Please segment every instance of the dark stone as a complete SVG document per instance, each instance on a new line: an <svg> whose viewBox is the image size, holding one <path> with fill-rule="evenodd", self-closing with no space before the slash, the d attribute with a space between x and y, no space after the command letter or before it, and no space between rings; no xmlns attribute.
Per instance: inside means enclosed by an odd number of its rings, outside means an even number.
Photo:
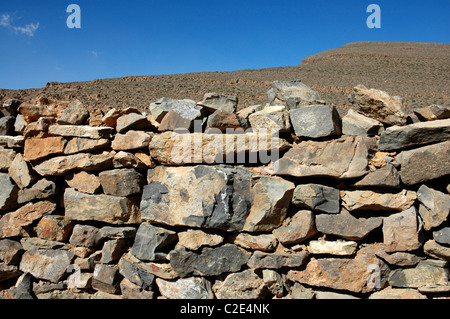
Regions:
<svg viewBox="0 0 450 319"><path fill-rule="evenodd" d="M142 223L137 231L134 243L131 249L131 254L142 260L146 260L148 261L162 259L166 257L166 253L160 251L165 247L172 243L177 238L177 234L173 231L168 230L160 227L156 227L150 224L146 223Z"/></svg>

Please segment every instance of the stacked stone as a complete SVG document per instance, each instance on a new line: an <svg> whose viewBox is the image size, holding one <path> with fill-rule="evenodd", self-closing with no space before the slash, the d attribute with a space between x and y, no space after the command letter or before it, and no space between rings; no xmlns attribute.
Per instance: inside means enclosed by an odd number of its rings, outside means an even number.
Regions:
<svg viewBox="0 0 450 319"><path fill-rule="evenodd" d="M88 112L82 102L54 101L44 97L31 101L8 100L0 107L0 297L5 298L114 298L137 299L168 298L242 298L246 299L263 298L424 298L449 297L450 224L447 220L450 210L450 109L433 105L407 115L402 99L378 90L357 86L350 98L355 108L341 118L334 107L321 100L319 94L299 81L283 82L276 81L268 93L268 106L254 105L236 112L237 97L208 92L202 101L162 99L150 104L147 114L130 107L123 110L112 109L106 114ZM251 153L259 159L257 163L250 161Z"/></svg>

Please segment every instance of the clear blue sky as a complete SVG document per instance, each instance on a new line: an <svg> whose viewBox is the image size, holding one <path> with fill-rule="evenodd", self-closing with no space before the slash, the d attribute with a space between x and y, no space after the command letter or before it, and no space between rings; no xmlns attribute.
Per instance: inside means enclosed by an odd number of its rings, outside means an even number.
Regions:
<svg viewBox="0 0 450 319"><path fill-rule="evenodd" d="M450 42L450 0L419 0L319 0L315 1L289 0L134 0L127 1L105 0L19 0L11 1L1 0L0 13L0 88L13 89L43 87L47 82L54 81L67 82L136 75L170 74L203 71L229 71L242 69L297 65L307 56L351 42L379 40L388 41ZM371 2L381 6L381 29L369 29L366 25L366 8ZM81 7L81 29L69 29L66 24L67 16L66 7L73 3Z"/></svg>

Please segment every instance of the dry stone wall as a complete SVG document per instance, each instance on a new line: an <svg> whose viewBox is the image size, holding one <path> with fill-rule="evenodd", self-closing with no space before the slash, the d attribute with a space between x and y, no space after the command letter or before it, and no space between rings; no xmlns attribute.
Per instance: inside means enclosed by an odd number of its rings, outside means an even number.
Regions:
<svg viewBox="0 0 450 319"><path fill-rule="evenodd" d="M89 113L81 102L53 101L43 96L31 101L7 100L0 108L0 297L5 298L123 298L128 299L181 298L286 298L290 299L335 298L449 298L450 294L448 262L450 258L450 118L450 108L433 105L408 114L402 99L378 90L357 86L350 98L356 108L341 118L333 106L322 100L317 92L298 81L276 82L268 93L268 105L249 106L236 113L238 98L209 92L201 102L163 98L150 104L146 114L132 108Z"/></svg>

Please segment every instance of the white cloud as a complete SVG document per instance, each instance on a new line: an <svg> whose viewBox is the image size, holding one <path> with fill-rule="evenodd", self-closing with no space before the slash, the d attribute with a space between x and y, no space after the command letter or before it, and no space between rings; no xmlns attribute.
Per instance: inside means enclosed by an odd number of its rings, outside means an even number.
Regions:
<svg viewBox="0 0 450 319"><path fill-rule="evenodd" d="M0 17L0 26L5 27L16 34L20 34L27 35L31 37L34 36L34 35L36 31L39 27L39 22L35 23L31 23L24 26L15 26L12 24L13 20L11 16L7 13L3 13Z"/></svg>

